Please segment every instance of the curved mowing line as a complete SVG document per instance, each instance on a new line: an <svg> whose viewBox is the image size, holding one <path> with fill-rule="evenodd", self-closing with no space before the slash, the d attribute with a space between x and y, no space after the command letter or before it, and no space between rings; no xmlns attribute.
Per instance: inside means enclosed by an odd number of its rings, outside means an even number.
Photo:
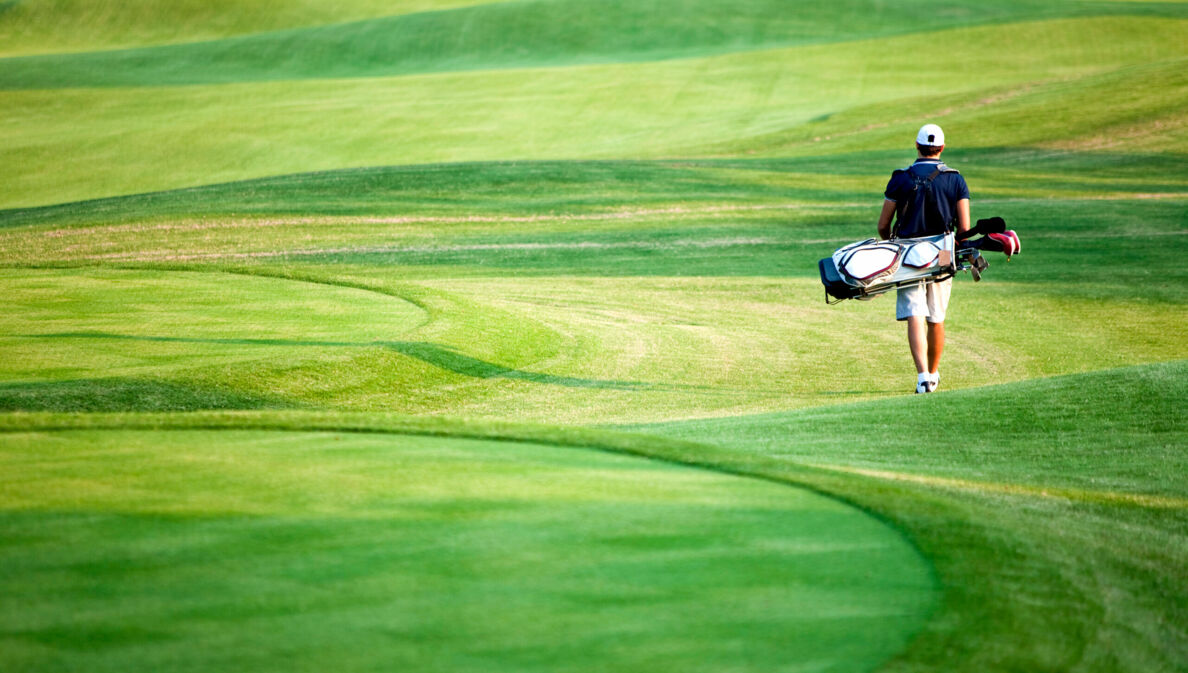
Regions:
<svg viewBox="0 0 1188 673"><path fill-rule="evenodd" d="M430 324L434 319L431 310L423 300L363 283L323 279L310 275L276 270L221 268L215 269L199 266L185 266L165 269L149 265L142 266L132 265L121 265L114 267L95 266L85 267L98 270L131 271L137 270L170 273L176 272L185 273L218 274L264 278L363 291L399 300L414 306L422 313L422 321L408 328L403 332L410 332ZM21 270L36 267L9 266L0 268Z"/></svg>
<svg viewBox="0 0 1188 673"><path fill-rule="evenodd" d="M727 455L716 446L652 435L617 432L579 427L538 425L514 422L495 423L426 417L404 416L375 417L374 413L351 422L338 415L321 415L317 412L300 412L293 414L248 415L243 413L198 411L180 414L130 413L62 414L42 413L0 414L0 434L39 431L98 430L253 430L369 433L504 441L553 445L561 447L596 450L775 483L809 490L845 503L899 529L893 522L874 510L808 482L741 468L730 463ZM693 458L689 455L710 456L723 453L722 461ZM641 446L664 448L669 455L645 450ZM792 466L812 470L822 470L809 465L797 463Z"/></svg>
<svg viewBox="0 0 1188 673"><path fill-rule="evenodd" d="M900 532L910 541L910 536L892 520L862 504L795 477L748 470L731 464L728 455L718 462L689 456L712 456L724 451L716 446L650 435L513 423L477 424L460 420L424 419L416 417L377 419L354 423L332 418L310 418L307 412L287 423L281 418L246 417L237 413L193 412L185 416L144 414L96 414L87 416L40 414L22 414L17 417L0 415L0 433L37 431L145 429L174 430L251 430L369 433L522 442L601 451L805 489L835 499L864 512ZM814 471L848 474L966 491L1101 504L1121 504L1156 509L1188 509L1188 498L1057 487L1047 487L947 478L836 465L796 462L791 467Z"/></svg>
<svg viewBox="0 0 1188 673"><path fill-rule="evenodd" d="M224 268L216 271L200 266L189 265L176 269L180 271L215 272L244 276L288 280L332 287L348 288L377 294L398 299L414 306L423 313L423 321L405 331L411 332L430 324L435 320L434 312L425 301L411 294L402 294L392 290L359 282L326 279L311 275L282 270ZM152 270L162 270L153 266L122 265L117 268Z"/></svg>
<svg viewBox="0 0 1188 673"><path fill-rule="evenodd" d="M419 315L415 323L402 326L398 334L408 334L431 324L435 319L435 312L422 300L412 295L405 295L360 283L338 281L334 282L308 275L286 272L282 270L271 271L236 269L214 269L198 267L162 269L158 267L129 265L120 267L91 266L83 268L99 271L145 271L169 275L179 273L204 274L220 274L251 279L265 279L296 283L305 283L333 288L359 291L404 303L414 308ZM85 333L80 336L104 336L108 338L119 338L202 343L232 343L274 345L359 345L354 343L307 342L271 339L245 340L219 339L200 339L181 337L136 337ZM42 336L52 337L81 335L47 334ZM0 267L0 270L8 268L24 271L23 267ZM405 342L391 342L397 346ZM383 345L378 342L370 345Z"/></svg>
<svg viewBox="0 0 1188 673"><path fill-rule="evenodd" d="M724 451L715 446L657 436L519 423L477 423L456 419L409 417L369 418L371 425L347 422L333 417L317 418L309 411L299 415L285 414L290 423L272 413L272 418L232 412L198 412L179 414L50 414L44 413L0 414L0 433L43 432L82 430L238 430L296 432L331 432L398 435L527 443L565 448L590 450L638 458L663 464L708 471L727 476L756 480L808 491L833 500L859 511L891 529L926 562L935 586L942 586L934 566L908 531L881 512L809 481L737 467L730 462L731 455L715 461L689 456L711 456ZM790 466L807 470L832 471L797 463Z"/></svg>
<svg viewBox="0 0 1188 673"><path fill-rule="evenodd" d="M877 663L860 670L873 670L907 650L942 605L940 597L944 589L933 563L900 528L879 515L836 496L808 485L801 485L784 480L714 468L692 462L674 460L622 450L607 443L576 443L508 434L496 436L471 428L456 432L441 426L436 430L354 427L341 424L331 428L314 422L303 427L298 424L287 426L266 422L236 424L234 418L223 418L221 422L190 424L184 415L174 415L170 418L160 416L156 425L142 423L146 418L126 417L121 424L116 416L108 416L109 423L82 423L87 430L124 432L213 431L225 431L335 434L352 432L401 437L432 437L446 439L472 439L510 443L523 443L541 447L546 453L555 448L570 448L626 456L634 460L651 461L674 467L705 470L721 478L755 479L780 487L795 489L805 495L810 493L841 504L843 508L839 513L858 521L867 520L863 536L852 538L867 546L878 540L879 547L897 550L897 558L907 559L901 567L910 567L917 580L912 582L913 592L898 605L912 605L915 609L907 621L901 616L898 622L896 647L887 649ZM40 430L79 430L83 427L70 427L75 417L62 417L60 427L43 426ZM7 419L0 417L0 433L21 431L6 424ZM740 493L761 489L762 485L739 483ZM782 518L795 522L795 513L785 513ZM747 638L744 631L736 637ZM862 562L870 569L869 559ZM792 539L785 535L775 539ZM863 546L853 546L853 550L860 550Z"/></svg>
<svg viewBox="0 0 1188 673"><path fill-rule="evenodd" d="M479 379L503 378L564 387L621 390L674 390L699 389L699 386L685 386L637 381L608 380L563 376L508 367L469 356L450 347L428 342L377 340L359 342L351 341L266 339L229 339L159 336L141 336L81 331L75 332L28 334L22 336L41 338L85 338L158 342L226 344L271 346L372 347L387 348L447 371ZM123 265L116 267L84 267L102 270L137 270L164 273L219 273L238 276L300 282L362 291L400 300L413 306L421 312L421 321L399 332L405 334L421 329L439 318L439 312L406 287L405 293L361 283L333 280L282 270L252 269L213 269L191 266L164 269L148 265ZM537 364L533 361L520 366ZM24 267L0 267L20 269Z"/></svg>

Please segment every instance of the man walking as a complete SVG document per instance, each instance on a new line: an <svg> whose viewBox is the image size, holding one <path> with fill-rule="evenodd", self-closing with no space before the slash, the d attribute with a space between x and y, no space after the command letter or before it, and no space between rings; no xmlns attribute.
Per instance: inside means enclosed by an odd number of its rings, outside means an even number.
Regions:
<svg viewBox="0 0 1188 673"><path fill-rule="evenodd" d="M894 171L885 191L885 199L878 223L878 233L881 239L896 238L913 238L943 234L948 231L965 232L970 228L969 191L964 178L955 170L947 167L939 160L945 141L942 129L934 124L925 124L918 132L916 142L918 157L910 167ZM944 321L952 285L952 278L942 281L910 286L898 289L896 320L907 322L909 347L917 370L916 393L932 393L939 385L939 363L944 347Z"/></svg>

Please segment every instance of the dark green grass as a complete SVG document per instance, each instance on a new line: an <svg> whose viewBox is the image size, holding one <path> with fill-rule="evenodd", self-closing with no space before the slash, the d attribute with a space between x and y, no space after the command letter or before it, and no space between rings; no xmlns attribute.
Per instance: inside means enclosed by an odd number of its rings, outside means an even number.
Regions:
<svg viewBox="0 0 1188 673"><path fill-rule="evenodd" d="M399 267L461 275L535 274L816 277L816 261L844 243L872 235L886 173L904 161L903 154L882 152L821 158L644 162L516 162L380 168L307 174L40 208L0 211L0 227L36 238L39 228L160 221L171 217L382 216L415 218L398 226L406 238L387 236L382 224L364 242L351 242L368 224L318 225L314 240L290 241L283 230L270 231L272 250L305 250L300 256L275 256L265 263ZM1183 194L1185 161L1177 156L1045 152L1021 148L955 152L945 158L962 169L973 191L973 217L1002 216L1022 237L1025 252L1014 264L992 255L988 283L1012 281L1045 294L1059 286L1059 293L1089 301L1116 298L1183 303L1188 282L1183 198L1099 199L1093 195ZM69 263L73 253L37 253L37 260L22 258L26 246L14 246L8 260L38 264ZM108 236L104 250L135 252L143 237L126 237L126 244ZM623 218L566 222L563 217L625 212L638 212ZM178 234L159 244L184 250ZM471 215L496 218L488 223L465 224ZM712 208L757 208L770 209L712 212ZM663 212L672 208L689 210L685 215Z"/></svg>
<svg viewBox="0 0 1188 673"><path fill-rule="evenodd" d="M387 419L374 415L243 415L34 417L4 421L8 430L46 431L71 428L92 434L102 428L196 427L201 428L347 428L506 437L579 444L818 488L879 512L901 527L935 564L944 590L941 610L889 670L935 670L939 661L951 670L1116 670L1181 671L1188 601L1184 594L1188 525L1175 455L1188 433L1183 422L1185 361L953 393L783 414L633 428L654 436L608 434L590 430L463 424L436 419ZM923 425L931 435L916 441L904 434ZM885 476L863 476L848 469L885 469ZM924 482L903 481L895 476L932 478ZM695 437L699 443L676 441L673 437Z"/></svg>
<svg viewBox="0 0 1188 673"><path fill-rule="evenodd" d="M0 210L0 228L45 224L65 225L150 220L169 217L305 215L429 216L582 214L628 209L700 205L747 206L800 202L828 205L873 201L876 207L891 171L912 161L910 151L862 152L780 159L702 159L663 161L523 161L376 167L290 175L32 208ZM1022 147L1018 148L954 149L945 153L946 162L962 171L971 185L975 210L981 198L1031 197L1062 198L1108 194L1188 193L1188 160L1181 155L1061 151Z"/></svg>
<svg viewBox="0 0 1188 673"><path fill-rule="evenodd" d="M693 221L680 226L641 227L633 231L609 233L571 233L546 237L521 233L458 239L458 246L551 244L556 248L502 250L494 256L480 250L418 248L302 255L301 259L314 263L376 266L395 265L470 269L457 275L496 275L509 272L548 275L571 273L594 276L756 276L817 277L817 261L845 243L875 235L869 213L852 209L838 213L822 212L806 216L770 215L724 225L719 221ZM1123 298L1184 302L1188 297L1188 270L1181 262L1188 250L1188 237L1181 235L1185 205L1183 201L1143 204L1089 201L1042 204L997 203L980 205L981 215L1001 215L1019 232L1027 253L1009 264L1001 255L989 255L988 287L997 282L1019 283L1045 295L1052 294L1050 279L1056 274L1064 284L1058 293L1086 301ZM582 247L585 242L607 247Z"/></svg>
<svg viewBox="0 0 1188 673"><path fill-rule="evenodd" d="M870 38L982 24L1057 17L1119 15L1183 17L1185 10L1180 3L993 1L951 3L938 12L934 3L915 0L890 6L870 0L843 0L826 4L797 4L794 12L781 0L749 0L724 4L713 0L667 0L645 3L629 2L521 0L195 43L73 55L45 55L0 60L0 89L94 86L165 85L289 79L383 76L467 70L661 60L762 48Z"/></svg>
<svg viewBox="0 0 1188 673"><path fill-rule="evenodd" d="M918 484L884 477L853 481L842 473L803 477L890 515L907 528L941 572L951 612L941 615L903 657L901 670L931 670L934 661L957 659L969 670L1182 670L1186 660L1188 518L1182 449L1188 441L1186 410L1188 366L1184 361L943 394L761 416L650 426L648 432L715 443L730 457L716 460L751 471L789 473L804 464L883 470L886 474L941 478Z"/></svg>
<svg viewBox="0 0 1188 673"><path fill-rule="evenodd" d="M226 409L276 409L294 407L291 402L229 390L148 379L118 378L95 378L57 381L0 384L0 412L74 412L79 413L124 412L157 412Z"/></svg>
<svg viewBox="0 0 1188 673"><path fill-rule="evenodd" d="M1188 362L1180 361L966 390L924 399L914 397L783 413L648 426L649 430L669 436L747 447L751 451L803 463L823 463L906 472L1033 488L1033 493L1049 487L1188 497L1188 486L1181 477L1188 466L1182 447L1188 444L1188 401Z"/></svg>

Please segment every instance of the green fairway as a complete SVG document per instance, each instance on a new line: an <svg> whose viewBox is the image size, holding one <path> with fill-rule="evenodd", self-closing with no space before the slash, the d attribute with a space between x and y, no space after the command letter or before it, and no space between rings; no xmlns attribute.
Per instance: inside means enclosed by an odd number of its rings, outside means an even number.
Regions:
<svg viewBox="0 0 1188 673"><path fill-rule="evenodd" d="M916 67L912 35L742 52L677 60L568 67L541 67L400 77L231 82L220 85L95 87L13 90L0 95L0 114L10 121L0 131L0 178L11 187L0 197L0 206L30 206L304 171L395 164L511 159L630 158L721 155L782 149L788 136L829 137L830 118L854 107L881 123L850 126L859 136L832 141L813 154L831 154L859 143L867 149L900 149L921 115L952 114L951 132L971 137L962 147L997 147L994 136L978 139L976 117L987 113L981 101L1001 99L1005 108L1029 103L1038 126L1078 140L1103 128L1121 127L1131 136L1166 117L1173 123L1169 149L1183 152L1186 136L1176 122L1185 104L1186 20L1144 17L1096 17L942 30L930 34L935 49L964 55L937 63L935 76L906 85L889 75ZM1113 74L1112 85L1156 94L1105 108L1078 106L1082 100L1100 101L1100 81ZM24 77L24 65L0 60L0 76ZM962 76L972 68L981 74L974 80ZM1083 37L1052 41L1051 34ZM1130 106L1142 104L1138 120Z"/></svg>
<svg viewBox="0 0 1188 673"><path fill-rule="evenodd" d="M939 618L906 654L908 668L929 668L953 655L969 670L1179 670L1184 662L1181 650L1168 645L1181 639L1188 611L1183 589L1188 558L1188 488L1182 475L1188 431L1182 418L1188 363L1138 367L970 390L921 401L912 398L771 415L676 424L648 431L721 445L716 461L751 473L794 478L846 494L881 511L890 511L910 529L932 531L917 540L941 570L943 583L957 588L949 597L962 624L957 630ZM1033 635L1058 628L1058 639ZM988 606L1010 603L1014 609L998 610Z"/></svg>
<svg viewBox="0 0 1188 673"><path fill-rule="evenodd" d="M117 50L66 56L40 56L11 61L0 82L4 87L151 85L366 76L658 60L795 45L859 40L965 26L1025 21L1048 17L1149 16L1186 17L1179 3L1149 4L1121 3L1000 0L961 3L956 11L936 12L934 4L917 0L899 3L894 9L870 0L843 0L825 5L808 5L792 11L780 0L744 0L726 4L710 0L660 0L644 4L625 2L523 0L482 4L462 9L397 15L368 20L153 48ZM138 22L152 26L172 15L181 15L196 23L229 24L185 9L163 8L148 13L158 20ZM304 6L293 12L295 22L316 18L316 8ZM282 20L256 17L257 30ZM368 13L367 2L347 10Z"/></svg>
<svg viewBox="0 0 1188 673"><path fill-rule="evenodd" d="M22 432L4 438L3 523L4 609L0 616L0 642L7 664L114 670L290 670L313 666L355 671L385 666L444 672L481 664L484 670L588 670L606 667L709 672L789 656L822 669L878 662L903 644L929 610L934 592L929 568L893 529L828 498L776 485L574 449L536 445L394 435L312 432L224 431L213 444L209 431ZM183 642L206 642L179 663L175 658ZM878 636L855 644L848 635L858 629ZM51 586L61 598L46 601Z"/></svg>
<svg viewBox="0 0 1188 673"><path fill-rule="evenodd" d="M35 53L58 53L208 40L264 31L427 11L476 4L470 0L341 0L332 6L309 0L258 0L248 3L231 0L129 0L122 2L98 3L87 0L22 0L6 3L0 11L0 54L7 56Z"/></svg>
<svg viewBox="0 0 1188 673"><path fill-rule="evenodd" d="M414 0L329 3L23 0L0 4L0 322L0 670L670 671L1057 671L1188 671L1188 270L1188 3L1001 0L945 3L842 0L822 6L770 1ZM920 397L892 297L826 306L816 263L841 245L873 235L887 176L913 159L912 136L924 121L942 124L950 143L943 157L969 181L973 217L1003 216L1024 242L1012 261L992 253L983 281L955 280L940 393Z"/></svg>

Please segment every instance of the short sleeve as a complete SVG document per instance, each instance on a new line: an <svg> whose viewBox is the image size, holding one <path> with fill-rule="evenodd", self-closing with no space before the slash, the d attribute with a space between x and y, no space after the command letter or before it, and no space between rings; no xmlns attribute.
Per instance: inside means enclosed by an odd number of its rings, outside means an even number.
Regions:
<svg viewBox="0 0 1188 673"><path fill-rule="evenodd" d="M898 202L904 201L902 180L903 176L902 172L896 171L892 176L889 181L885 190L884 195L887 200Z"/></svg>
<svg viewBox="0 0 1188 673"><path fill-rule="evenodd" d="M970 199L970 193L963 175L958 174L956 184L956 200L966 199Z"/></svg>

